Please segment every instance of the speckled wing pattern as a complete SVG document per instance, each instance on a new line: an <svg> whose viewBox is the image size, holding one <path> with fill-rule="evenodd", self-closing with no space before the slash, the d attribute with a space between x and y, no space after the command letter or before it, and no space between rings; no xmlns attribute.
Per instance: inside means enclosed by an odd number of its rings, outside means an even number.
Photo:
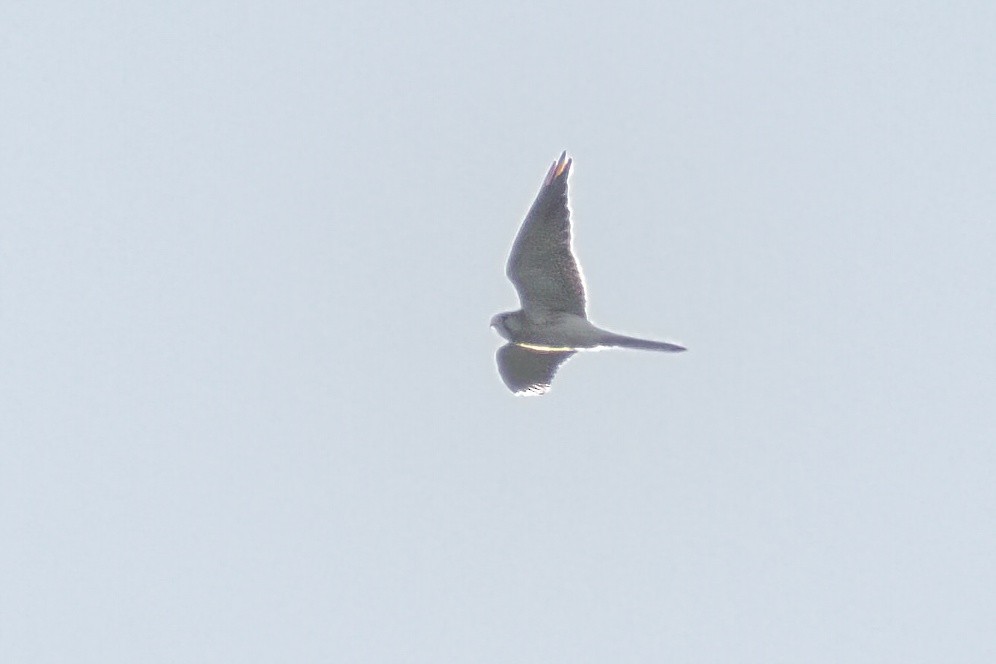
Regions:
<svg viewBox="0 0 996 664"><path fill-rule="evenodd" d="M567 182L572 162L564 152L548 171L541 188L513 244L505 273L516 288L523 309L527 312L559 311L585 316L585 287L579 267L571 248L571 226Z"/></svg>
<svg viewBox="0 0 996 664"><path fill-rule="evenodd" d="M500 347L496 356L499 372L506 386L514 393L526 395L538 395L547 392L560 365L576 353L573 351L538 351L512 343Z"/></svg>

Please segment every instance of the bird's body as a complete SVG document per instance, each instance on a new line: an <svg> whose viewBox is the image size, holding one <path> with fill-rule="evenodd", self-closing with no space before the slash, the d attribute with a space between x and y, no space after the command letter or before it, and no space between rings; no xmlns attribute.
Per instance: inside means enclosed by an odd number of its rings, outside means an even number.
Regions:
<svg viewBox="0 0 996 664"><path fill-rule="evenodd" d="M513 244L506 271L519 295L521 310L495 315L490 323L501 336L510 342L498 350L497 359L500 374L510 390L522 394L541 394L547 391L558 367L577 351L605 347L621 347L663 351L683 351L684 347L672 343L648 340L616 334L595 326L587 319L585 285L579 266L571 247L571 225L567 194L567 181L571 164L565 153L551 167L537 196Z"/></svg>
<svg viewBox="0 0 996 664"><path fill-rule="evenodd" d="M598 347L604 336L605 332L594 326L586 319L573 313L550 311L533 312L532 316L524 310L497 315L492 322L499 334L508 340L518 344L552 348L585 349Z"/></svg>
<svg viewBox="0 0 996 664"><path fill-rule="evenodd" d="M492 319L492 324L501 336L518 345L537 349L572 350L586 350L608 347L621 347L652 350L671 351L681 351L686 349L676 344L642 339L618 334L599 328L583 317L565 312L545 312L539 317L530 316L527 312L522 310L498 315Z"/></svg>

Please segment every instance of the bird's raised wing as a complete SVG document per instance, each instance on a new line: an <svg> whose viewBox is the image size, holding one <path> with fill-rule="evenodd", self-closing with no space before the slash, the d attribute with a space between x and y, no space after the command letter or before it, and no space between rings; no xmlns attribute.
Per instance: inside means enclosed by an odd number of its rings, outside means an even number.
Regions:
<svg viewBox="0 0 996 664"><path fill-rule="evenodd" d="M576 351L538 351L511 343L503 346L497 351L496 358L499 372L506 386L514 393L524 395L540 395L547 392L559 366L573 355Z"/></svg>
<svg viewBox="0 0 996 664"><path fill-rule="evenodd" d="M516 288L522 307L526 311L560 311L585 316L585 288L579 266L571 248L571 225L567 181L572 162L564 152L548 171L537 197L528 213L512 246L506 270L506 274Z"/></svg>

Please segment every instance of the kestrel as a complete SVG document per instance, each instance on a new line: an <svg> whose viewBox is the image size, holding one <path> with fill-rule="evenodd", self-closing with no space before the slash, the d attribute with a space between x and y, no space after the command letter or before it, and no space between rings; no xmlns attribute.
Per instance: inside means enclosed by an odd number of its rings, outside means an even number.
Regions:
<svg viewBox="0 0 996 664"><path fill-rule="evenodd" d="M512 246L505 272L518 293L521 310L498 314L491 319L491 324L501 336L510 342L499 349L496 356L499 371L506 386L516 394L542 394L548 391L557 369L577 351L607 347L620 347L673 352L684 351L685 347L672 343L641 339L617 334L598 328L587 319L585 285L578 263L571 247L571 223L568 203L567 182L572 160L568 159L565 151L551 166Z"/></svg>

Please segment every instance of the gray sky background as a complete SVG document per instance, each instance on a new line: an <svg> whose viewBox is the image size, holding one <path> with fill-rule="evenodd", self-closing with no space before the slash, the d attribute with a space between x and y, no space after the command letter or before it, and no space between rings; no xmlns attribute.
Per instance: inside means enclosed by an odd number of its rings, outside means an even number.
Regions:
<svg viewBox="0 0 996 664"><path fill-rule="evenodd" d="M996 7L990 2L800 2L594 3L198 3L7 2L0 12L0 221L0 530L0 660L9 664L82 662L996 662L996 351ZM609 351L572 358L546 398L512 398L496 376L490 315L517 305L503 271L508 248L549 164L565 148L576 160L571 186L576 235L595 321L620 332L680 340L691 348L683 356Z"/></svg>

